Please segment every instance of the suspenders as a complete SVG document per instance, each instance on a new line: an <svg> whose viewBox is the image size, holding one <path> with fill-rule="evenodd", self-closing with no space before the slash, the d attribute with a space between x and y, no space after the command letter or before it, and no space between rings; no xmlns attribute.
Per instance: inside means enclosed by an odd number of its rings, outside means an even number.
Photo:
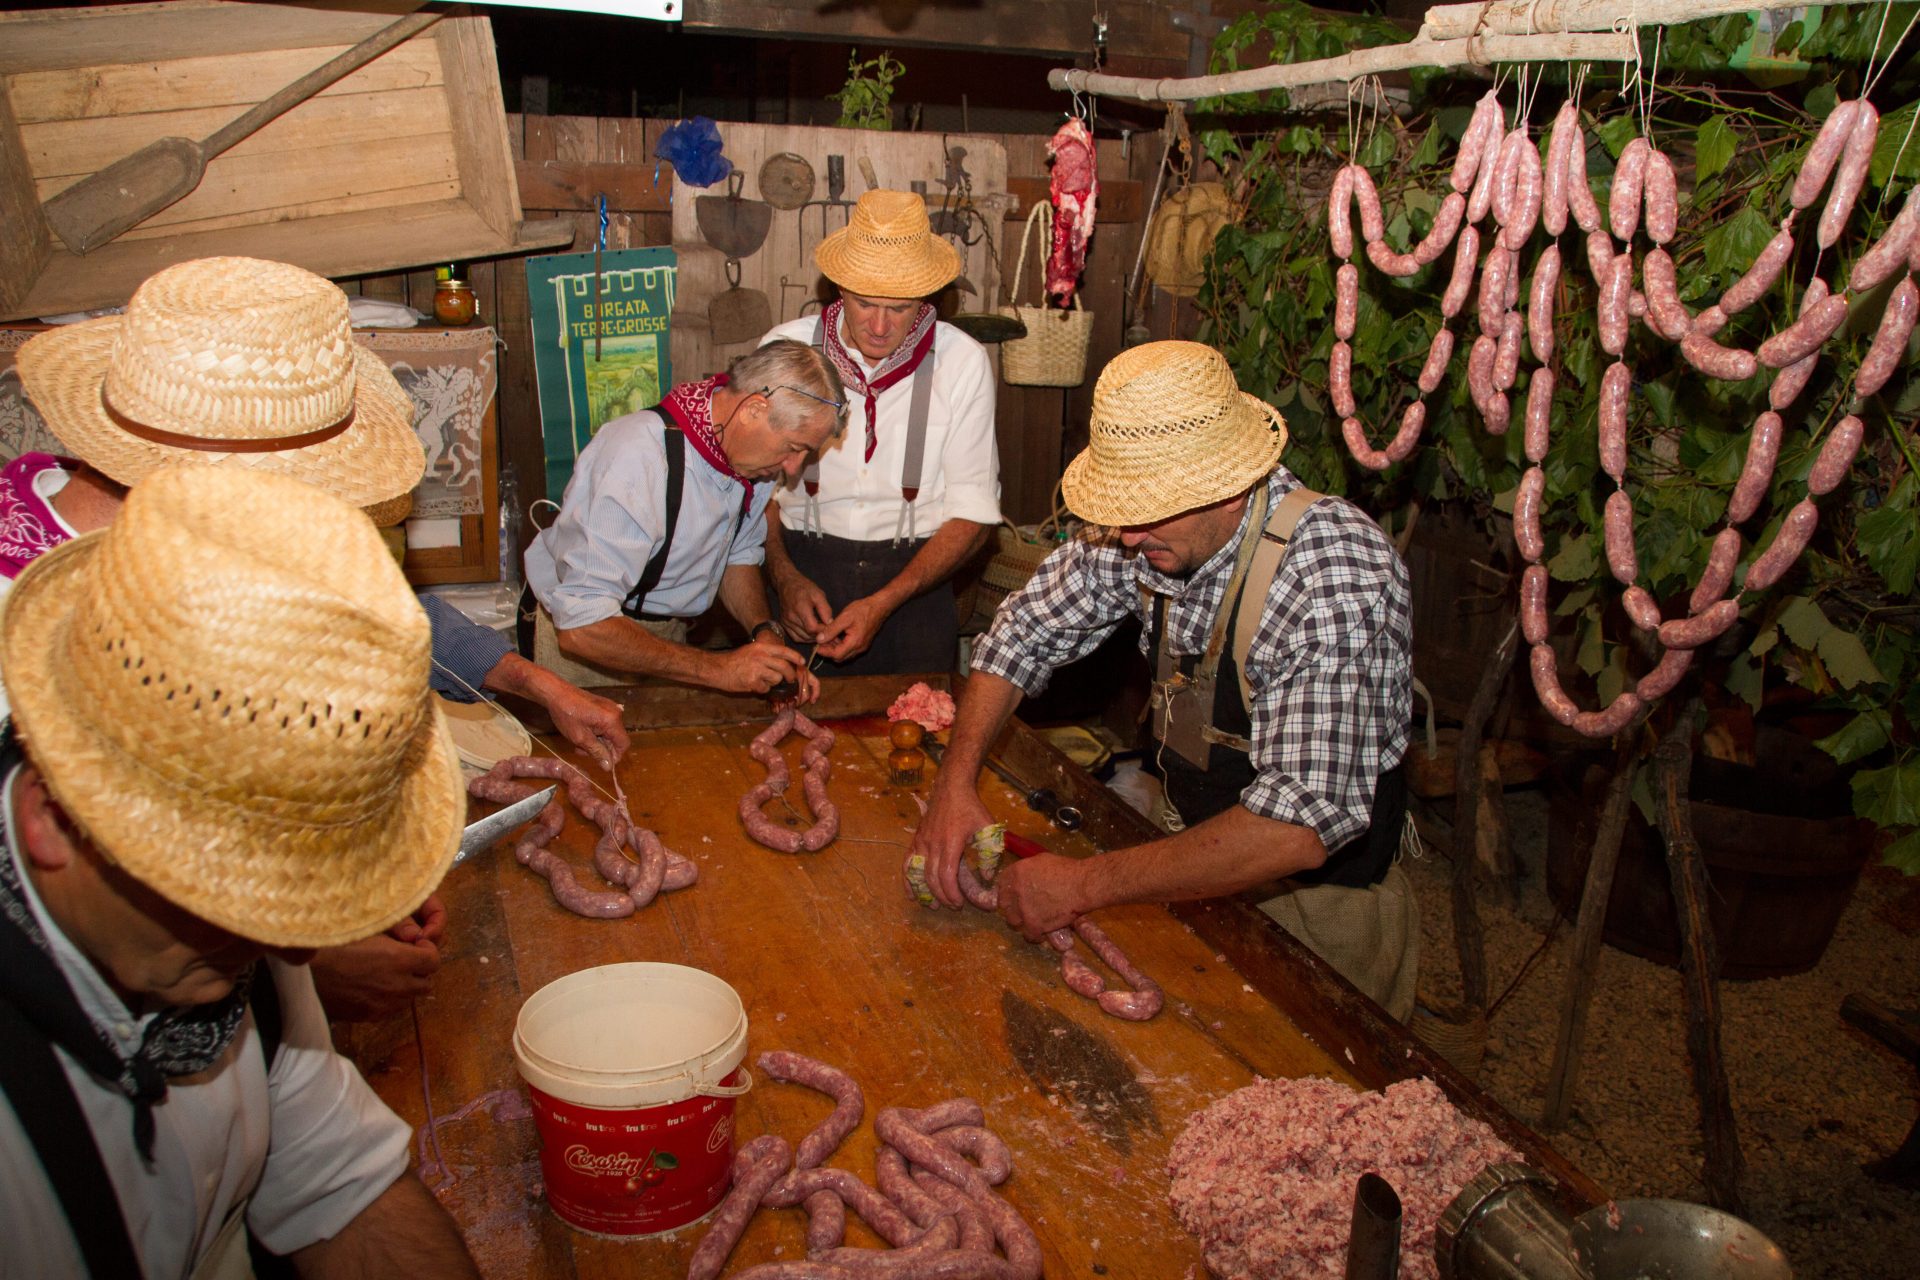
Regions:
<svg viewBox="0 0 1920 1280"><path fill-rule="evenodd" d="M897 522L893 541L898 544L903 526L910 541L917 537L913 522L913 507L921 487L927 425L930 409L933 375L937 349L930 348L926 357L915 370L911 383L909 420L901 474L902 512ZM819 533L817 496L819 484L819 464L816 458L804 472L803 481L807 498L803 520L803 532ZM825 326L823 317L817 319L811 345L817 350L824 348Z"/></svg>
<svg viewBox="0 0 1920 1280"><path fill-rule="evenodd" d="M636 619L645 617L641 605L646 595L658 585L663 575L672 546L683 499L686 439L683 433L669 423L664 429L664 445L667 470L665 494L665 527L661 542L647 562L639 579L622 603L622 614Z"/></svg>

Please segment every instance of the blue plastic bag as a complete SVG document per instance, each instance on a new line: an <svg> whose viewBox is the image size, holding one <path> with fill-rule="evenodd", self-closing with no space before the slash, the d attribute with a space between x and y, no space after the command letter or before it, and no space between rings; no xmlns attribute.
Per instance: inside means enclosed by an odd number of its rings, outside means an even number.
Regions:
<svg viewBox="0 0 1920 1280"><path fill-rule="evenodd" d="M708 187L725 179L732 171L733 165L722 153L723 143L715 123L711 118L697 116L671 125L660 137L654 149L655 156L671 165L679 182L692 187Z"/></svg>

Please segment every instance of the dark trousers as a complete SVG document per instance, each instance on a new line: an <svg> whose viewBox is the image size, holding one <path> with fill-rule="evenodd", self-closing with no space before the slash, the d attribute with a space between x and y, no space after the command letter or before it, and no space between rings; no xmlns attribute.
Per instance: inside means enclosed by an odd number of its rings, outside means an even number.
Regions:
<svg viewBox="0 0 1920 1280"><path fill-rule="evenodd" d="M842 664L823 661L815 668L820 675L846 676L951 671L957 658L958 620L952 583L944 581L904 604L885 621L867 651ZM834 612L881 589L903 570L927 540L862 542L787 529L783 542L797 569L821 588Z"/></svg>

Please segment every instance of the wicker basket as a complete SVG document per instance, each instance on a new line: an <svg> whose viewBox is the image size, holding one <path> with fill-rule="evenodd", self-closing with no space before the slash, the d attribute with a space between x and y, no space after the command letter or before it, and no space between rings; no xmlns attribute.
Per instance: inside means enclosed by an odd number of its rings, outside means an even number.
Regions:
<svg viewBox="0 0 1920 1280"><path fill-rule="evenodd" d="M1035 204L1023 229L1020 253L1008 293L1009 304L1000 308L1000 313L1018 318L1026 327L1027 336L1001 343L1002 375L1007 384L1021 386L1074 387L1084 382L1093 315L1084 309L1077 291L1069 309L1046 307L1043 266L1040 272L1043 279L1040 305L1021 305L1017 300L1029 244L1044 215L1050 215L1053 207L1044 201Z"/></svg>

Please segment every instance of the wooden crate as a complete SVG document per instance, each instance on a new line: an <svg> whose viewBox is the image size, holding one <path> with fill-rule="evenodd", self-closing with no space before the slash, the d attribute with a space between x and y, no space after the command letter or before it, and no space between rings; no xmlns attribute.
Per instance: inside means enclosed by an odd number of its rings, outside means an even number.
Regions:
<svg viewBox="0 0 1920 1280"><path fill-rule="evenodd" d="M46 226L39 202L162 136L202 138L292 81L416 6L378 0L292 5L180 0L176 2L0 14L0 208L9 230L0 240L0 320L121 304L141 280L171 263L220 253L285 260L332 277L565 245L573 232L565 223L523 221L488 22L484 16L448 17L286 113L211 162L197 190L85 257L68 252Z"/></svg>

